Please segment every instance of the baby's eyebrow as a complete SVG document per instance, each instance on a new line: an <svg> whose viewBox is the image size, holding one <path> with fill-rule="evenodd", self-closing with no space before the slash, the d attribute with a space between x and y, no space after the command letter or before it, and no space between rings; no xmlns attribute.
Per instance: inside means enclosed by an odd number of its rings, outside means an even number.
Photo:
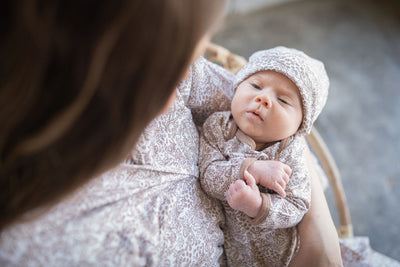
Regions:
<svg viewBox="0 0 400 267"><path fill-rule="evenodd" d="M281 89L286 93L290 95L294 96L298 97L297 96L296 92L293 91L295 90L289 89L286 87L282 87Z"/></svg>
<svg viewBox="0 0 400 267"><path fill-rule="evenodd" d="M249 77L249 81L252 82L260 82L260 78L256 77L256 75L252 75L254 76Z"/></svg>
<svg viewBox="0 0 400 267"><path fill-rule="evenodd" d="M251 78L261 79L265 76L264 75L260 73L258 73L251 75L250 79Z"/></svg>
<svg viewBox="0 0 400 267"><path fill-rule="evenodd" d="M299 102L300 104L302 100L301 98L301 95L299 95L293 90L286 88L282 88L282 89L286 95L294 100L298 100Z"/></svg>

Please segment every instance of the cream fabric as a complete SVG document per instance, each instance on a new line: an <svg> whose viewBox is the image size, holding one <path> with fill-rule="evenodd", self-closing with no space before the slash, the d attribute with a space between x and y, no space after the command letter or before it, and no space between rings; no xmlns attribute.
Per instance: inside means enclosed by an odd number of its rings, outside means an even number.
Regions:
<svg viewBox="0 0 400 267"><path fill-rule="evenodd" d="M364 236L359 236L351 238L340 239L340 245L341 253L343 261L343 266L347 267L400 267L400 261L396 260L378 252L372 249L370 246L369 238Z"/></svg>

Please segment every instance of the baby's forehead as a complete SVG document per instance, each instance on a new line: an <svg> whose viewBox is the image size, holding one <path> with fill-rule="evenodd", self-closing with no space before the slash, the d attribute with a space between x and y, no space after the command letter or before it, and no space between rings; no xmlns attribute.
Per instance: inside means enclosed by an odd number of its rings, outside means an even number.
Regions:
<svg viewBox="0 0 400 267"><path fill-rule="evenodd" d="M299 90L299 89L295 81L294 81L288 76L280 72L273 70L263 70L256 72L248 76L247 79L252 78L258 78L262 80L267 80L271 79L276 80L282 80L287 82L291 84Z"/></svg>
<svg viewBox="0 0 400 267"><path fill-rule="evenodd" d="M252 78L250 77L257 78L262 78L271 77L276 78L287 79L291 80L289 77L282 73L274 70L270 70L269 69L265 70L261 70L251 74L246 78Z"/></svg>
<svg viewBox="0 0 400 267"><path fill-rule="evenodd" d="M279 88L283 91L293 96L293 97L297 97L300 101L302 100L302 96L300 92L300 90L296 83L291 78L284 74L280 72L273 70L262 70L251 74L247 79L251 82L253 78L255 81L259 81L263 83L268 83L272 81L273 83L277 82L280 84Z"/></svg>

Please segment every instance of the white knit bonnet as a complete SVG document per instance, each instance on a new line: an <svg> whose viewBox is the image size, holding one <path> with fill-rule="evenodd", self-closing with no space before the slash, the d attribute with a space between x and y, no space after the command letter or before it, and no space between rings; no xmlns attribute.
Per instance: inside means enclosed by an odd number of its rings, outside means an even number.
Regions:
<svg viewBox="0 0 400 267"><path fill-rule="evenodd" d="M302 135L310 133L312 126L325 104L328 96L329 79L325 70L324 65L321 61L309 57L305 53L295 49L280 46L270 49L256 52L249 58L249 62L236 74L235 88L244 80L251 75L263 70L272 70L283 74L293 81L299 89L302 100L303 110L303 122L297 134Z"/></svg>

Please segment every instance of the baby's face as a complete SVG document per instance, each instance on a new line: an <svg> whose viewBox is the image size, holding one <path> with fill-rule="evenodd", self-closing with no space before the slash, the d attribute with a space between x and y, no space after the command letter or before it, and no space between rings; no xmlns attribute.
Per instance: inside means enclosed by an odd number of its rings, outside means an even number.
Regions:
<svg viewBox="0 0 400 267"><path fill-rule="evenodd" d="M246 79L237 88L231 106L232 114L236 123L241 130L249 136L253 138L257 144L264 144L278 141L288 137L296 133L300 126L303 118L302 105L300 93L296 85L286 76L277 72L268 70L256 73Z"/></svg>

